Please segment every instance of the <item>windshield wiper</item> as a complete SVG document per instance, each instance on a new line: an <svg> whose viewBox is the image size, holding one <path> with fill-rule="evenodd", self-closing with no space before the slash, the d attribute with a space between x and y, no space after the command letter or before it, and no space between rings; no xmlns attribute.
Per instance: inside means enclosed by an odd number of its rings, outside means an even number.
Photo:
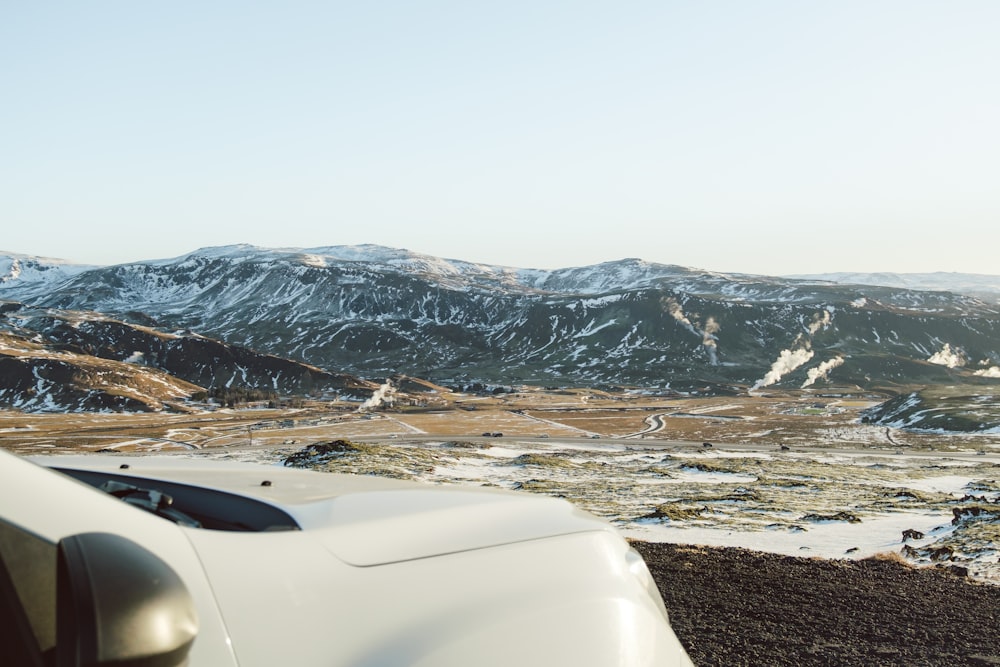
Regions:
<svg viewBox="0 0 1000 667"><path fill-rule="evenodd" d="M130 504L186 527L201 528L201 523L188 515L170 507L173 503L173 497L155 489L147 489L113 480L106 480L98 488Z"/></svg>

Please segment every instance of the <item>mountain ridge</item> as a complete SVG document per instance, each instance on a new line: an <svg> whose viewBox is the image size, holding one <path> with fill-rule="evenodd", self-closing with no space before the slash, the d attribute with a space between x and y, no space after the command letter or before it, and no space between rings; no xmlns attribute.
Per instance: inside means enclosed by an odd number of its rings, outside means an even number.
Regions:
<svg viewBox="0 0 1000 667"><path fill-rule="evenodd" d="M910 273L878 272L869 273L861 272L840 272L813 274L798 274L785 276L797 280L816 280L839 284L868 285L923 290L949 291L978 297L1000 304L1000 275L940 271L938 272Z"/></svg>
<svg viewBox="0 0 1000 667"><path fill-rule="evenodd" d="M208 258L244 261L269 257L279 259L297 255L322 267L330 260L379 264L403 271L436 275L442 277L450 275L479 276L482 282L503 285L515 280L520 286L557 291L585 286L585 278L598 273L608 277L609 268L618 271L617 279L600 286L590 286L589 291L618 287L637 287L652 279L684 275L718 276L733 279L784 279L810 283L877 286L928 291L947 291L981 297L985 295L1000 302L1000 275L940 271L908 273L890 272L836 272L778 275L712 271L681 265L656 263L634 257L607 261L592 265L545 269L512 267L436 257L403 249L372 244L269 248L242 243L223 246L203 247L173 258L153 259L107 265L93 265L77 263L70 260L17 253L0 250L0 295L4 289L23 289L17 282L27 280L18 267L33 269L31 282L40 282L45 271L47 282L58 281L85 271L133 264L168 265L185 259ZM631 281L622 267L633 267Z"/></svg>
<svg viewBox="0 0 1000 667"><path fill-rule="evenodd" d="M441 383L625 384L720 392L756 391L769 386L819 387L832 379L860 387L963 381L989 382L991 369L1000 366L1000 307L977 297L948 292L713 272L631 258L589 266L553 270L519 269L443 259L377 245L269 249L244 244L200 249L176 258L92 268L48 282L43 290L36 281L19 289L16 281L0 282L0 298L20 298L29 308L99 313L132 324L154 324L159 331L186 331L335 373L382 378L400 373Z"/></svg>

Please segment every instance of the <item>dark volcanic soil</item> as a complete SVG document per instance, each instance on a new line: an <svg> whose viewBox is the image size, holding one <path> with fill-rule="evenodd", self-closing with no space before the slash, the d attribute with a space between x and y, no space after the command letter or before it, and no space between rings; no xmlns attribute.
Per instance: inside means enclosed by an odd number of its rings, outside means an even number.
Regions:
<svg viewBox="0 0 1000 667"><path fill-rule="evenodd" d="M670 544L636 542L632 545L643 555L661 591L675 631L697 667L755 665L904 666L1000 666L1000 586L973 583L947 570L910 567L895 561L870 559L858 561L797 558L733 548L696 547Z"/></svg>

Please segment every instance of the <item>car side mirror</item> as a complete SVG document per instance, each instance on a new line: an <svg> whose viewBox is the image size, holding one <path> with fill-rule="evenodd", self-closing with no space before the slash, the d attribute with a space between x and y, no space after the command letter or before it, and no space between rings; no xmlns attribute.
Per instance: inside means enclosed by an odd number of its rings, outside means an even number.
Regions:
<svg viewBox="0 0 1000 667"><path fill-rule="evenodd" d="M165 562L145 548L121 536L107 533L84 533L62 539L58 544L57 557L56 664L60 667L73 667L127 664L131 667L179 667L185 664L198 630L196 609L189 592L176 572Z"/></svg>

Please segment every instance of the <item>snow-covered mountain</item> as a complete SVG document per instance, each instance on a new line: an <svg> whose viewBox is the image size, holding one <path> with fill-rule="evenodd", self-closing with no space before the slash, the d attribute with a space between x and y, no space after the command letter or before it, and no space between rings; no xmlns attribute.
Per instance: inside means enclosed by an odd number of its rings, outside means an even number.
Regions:
<svg viewBox="0 0 1000 667"><path fill-rule="evenodd" d="M183 330L332 371L374 378L400 373L449 383L631 384L703 391L738 391L769 386L820 386L831 380L867 386L954 381L990 382L990 369L1000 365L1000 306L956 292L709 272L633 259L550 271L483 265L370 245L273 249L239 245L202 249L180 257L89 269L46 283L45 289L8 280L0 298L19 299L32 307L92 312L166 332Z"/></svg>
<svg viewBox="0 0 1000 667"><path fill-rule="evenodd" d="M1000 303L1000 275L993 275L947 272L915 273L901 273L882 272L870 273L845 272L841 273L807 274L785 276L792 279L829 282L839 284L868 285L918 290L948 291L953 293L974 296L996 303Z"/></svg>
<svg viewBox="0 0 1000 667"><path fill-rule="evenodd" d="M16 292L20 299L43 293L52 285L57 284L78 274L98 267L87 265L76 264L62 259L42 257L0 251L0 299L8 292Z"/></svg>

